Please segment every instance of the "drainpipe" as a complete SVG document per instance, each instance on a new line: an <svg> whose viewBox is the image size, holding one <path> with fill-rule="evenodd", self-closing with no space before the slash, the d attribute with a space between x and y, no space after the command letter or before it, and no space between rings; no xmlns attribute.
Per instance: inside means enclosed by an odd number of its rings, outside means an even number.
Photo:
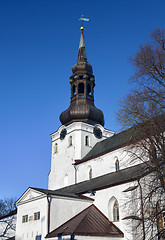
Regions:
<svg viewBox="0 0 165 240"><path fill-rule="evenodd" d="M51 195L50 197L47 193L47 200L48 204L47 211L47 234L49 234L50 226L50 207L51 199Z"/></svg>
<svg viewBox="0 0 165 240"><path fill-rule="evenodd" d="M74 232L71 236L70 240L74 240L75 238Z"/></svg>
<svg viewBox="0 0 165 240"><path fill-rule="evenodd" d="M62 233L58 233L58 240L62 240Z"/></svg>

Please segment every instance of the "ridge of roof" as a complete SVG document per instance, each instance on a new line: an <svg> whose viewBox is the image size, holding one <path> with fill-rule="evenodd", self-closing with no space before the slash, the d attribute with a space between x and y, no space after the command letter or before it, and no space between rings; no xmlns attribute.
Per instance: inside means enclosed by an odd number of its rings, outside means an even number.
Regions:
<svg viewBox="0 0 165 240"><path fill-rule="evenodd" d="M62 197L68 197L83 200L88 200L93 201L93 199L89 197L87 197L81 194L88 193L92 191L96 191L116 186L122 184L134 181L143 177L154 171L154 169L151 164L151 162L146 162L137 165L122 169L122 170L116 172L112 172L98 177L75 184L55 190L44 189L40 188L29 187L28 189L33 189L37 191L39 191L47 195L52 195Z"/></svg>
<svg viewBox="0 0 165 240"><path fill-rule="evenodd" d="M30 188L41 192L48 195L52 195L56 196L67 197L79 199L92 200L93 202L93 199L82 195L80 194L78 195L74 193L70 192L60 191L57 189L58 190L53 190L38 188L30 187Z"/></svg>
<svg viewBox="0 0 165 240"><path fill-rule="evenodd" d="M123 237L124 235L122 231L111 222L108 219L96 206L92 204L88 207L76 215L48 234L47 233L46 238L48 238L57 237L59 234L64 235L70 235L89 236L108 236Z"/></svg>
<svg viewBox="0 0 165 240"><path fill-rule="evenodd" d="M88 192L100 190L115 186L126 183L134 181L143 177L154 171L154 169L149 161L144 163L138 164L134 166L128 167L130 168L125 168L121 170L116 172L112 172L98 177L75 184L54 191L63 192L68 192L76 194L81 194L88 193Z"/></svg>

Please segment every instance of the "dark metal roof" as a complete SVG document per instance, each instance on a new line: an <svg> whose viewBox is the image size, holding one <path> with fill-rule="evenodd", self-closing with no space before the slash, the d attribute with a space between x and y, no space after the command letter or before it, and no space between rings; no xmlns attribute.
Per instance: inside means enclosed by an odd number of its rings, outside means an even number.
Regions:
<svg viewBox="0 0 165 240"><path fill-rule="evenodd" d="M82 195L82 194L86 193L90 193L93 191L97 191L103 189L109 188L115 186L129 182L131 182L141 178L148 174L154 170L149 162L145 162L145 163L140 164L127 168L121 170L116 172L114 172L97 177L90 180L88 180L66 187L55 190L52 190L37 188L30 187L30 188L48 195L67 197L86 200L94 200L90 198Z"/></svg>
<svg viewBox="0 0 165 240"><path fill-rule="evenodd" d="M81 31L81 35L77 62L72 68L72 76L70 77L71 93L70 104L69 108L62 112L60 116L60 120L63 125L68 125L73 122L84 122L93 125L98 124L98 123L104 126L104 117L103 112L99 109L95 107L94 102L94 92L95 82L92 67L87 61L86 53L85 48L84 37L83 32L84 28L82 26Z"/></svg>
<svg viewBox="0 0 165 240"><path fill-rule="evenodd" d="M92 200L94 199L92 199L82 195L76 195L76 194L72 192L68 192L67 190L67 192L59 190L51 190L38 188L30 187L30 188L38 191L48 195L52 195L56 196L67 197L79 199Z"/></svg>
<svg viewBox="0 0 165 240"><path fill-rule="evenodd" d="M0 215L0 219L3 219L14 215L17 214L17 209L14 210L5 215L1 216Z"/></svg>
<svg viewBox="0 0 165 240"><path fill-rule="evenodd" d="M136 126L129 129L116 134L109 138L97 143L92 149L82 160L78 160L75 164L76 165L80 164L91 159L98 157L109 152L113 151L117 149L125 146L140 138L144 135L143 131L141 131L141 127L140 126Z"/></svg>
<svg viewBox="0 0 165 240"><path fill-rule="evenodd" d="M137 125L119 133L109 138L97 143L85 157L81 160L77 160L75 164L77 165L89 160L100 156L107 153L136 142L149 136L164 132L165 130L165 114L161 114L163 115L158 116L143 123Z"/></svg>
<svg viewBox="0 0 165 240"><path fill-rule="evenodd" d="M134 181L141 178L146 175L153 171L153 169L148 161L145 163L140 164L127 168L123 169L119 171L110 173L105 175L81 182L77 184L72 185L67 187L56 190L54 192L58 191L60 194L60 192L63 193L67 192L77 194L81 194L89 192L91 192L91 190L95 191L111 187L129 182Z"/></svg>
<svg viewBox="0 0 165 240"><path fill-rule="evenodd" d="M89 236L96 236L117 237L124 237L124 235L122 231L118 228L111 222L108 219L96 206L92 205L87 208L56 229L47 235L46 238L50 238L57 237L59 233L60 234L65 235L70 235Z"/></svg>

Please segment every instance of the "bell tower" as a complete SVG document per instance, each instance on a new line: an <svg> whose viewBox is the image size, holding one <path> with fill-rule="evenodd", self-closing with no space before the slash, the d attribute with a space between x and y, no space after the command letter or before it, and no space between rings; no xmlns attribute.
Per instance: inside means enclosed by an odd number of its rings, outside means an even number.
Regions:
<svg viewBox="0 0 165 240"><path fill-rule="evenodd" d="M71 93L70 104L68 109L61 113L60 118L62 125L56 132L51 134L52 142L51 169L49 175L49 189L56 189L73 184L86 179L86 170L80 172L76 169L74 165L75 161L81 161L86 154L91 150L96 143L105 139L113 135L113 132L104 128L104 117L102 111L95 107L94 102L94 95L95 79L93 73L92 67L87 61L84 39L84 27L80 27L81 33L79 46L77 62L72 68L72 74L70 78L70 85ZM96 173L94 171L93 175Z"/></svg>
<svg viewBox="0 0 165 240"><path fill-rule="evenodd" d="M95 107L94 102L94 95L95 79L93 73L92 67L87 61L87 57L85 48L84 35L84 28L83 25L80 29L81 31L81 35L80 39L78 55L77 62L72 68L72 75L70 78L71 98L70 105L68 109L61 113L60 118L60 120L63 125L67 125L73 122L85 122L93 125L98 124L102 124L100 125L104 126L104 116L102 112L102 111Z"/></svg>

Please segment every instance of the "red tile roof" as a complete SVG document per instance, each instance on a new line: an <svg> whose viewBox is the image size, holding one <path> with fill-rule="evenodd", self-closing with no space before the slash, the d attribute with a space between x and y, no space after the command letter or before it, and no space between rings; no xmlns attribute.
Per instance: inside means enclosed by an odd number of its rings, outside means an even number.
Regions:
<svg viewBox="0 0 165 240"><path fill-rule="evenodd" d="M57 237L59 233L60 234L64 235L62 236L69 235L90 236L96 236L117 237L124 237L124 235L122 231L118 228L111 222L108 219L96 206L92 205L87 208L81 212L59 227L48 234L47 234L46 238L50 238Z"/></svg>

